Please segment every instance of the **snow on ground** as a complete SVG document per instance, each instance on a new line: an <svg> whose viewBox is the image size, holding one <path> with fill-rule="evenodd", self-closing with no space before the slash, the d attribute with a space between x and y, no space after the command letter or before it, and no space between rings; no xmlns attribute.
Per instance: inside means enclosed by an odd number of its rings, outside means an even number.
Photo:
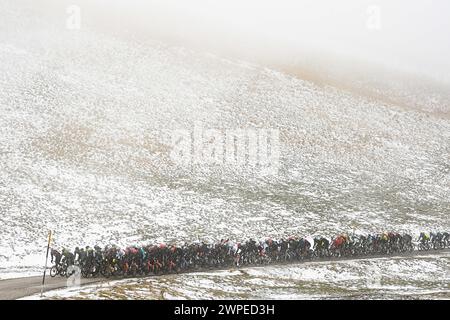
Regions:
<svg viewBox="0 0 450 320"><path fill-rule="evenodd" d="M131 279L53 291L45 293L44 299L239 299L340 299L344 298L397 299L450 299L450 278L449 269L450 255L446 253L441 255L400 258L382 258L350 261L316 262L292 265L246 268L245 269L153 277L142 279ZM38 299L39 295L24 298L27 299Z"/></svg>
<svg viewBox="0 0 450 320"><path fill-rule="evenodd" d="M152 41L140 42L119 40L112 35L88 29L72 32L51 19L34 14L31 2L0 0L0 214L0 278L16 272L33 273L42 270L48 229L55 230L54 245L60 247L115 244L124 245L166 241L218 240L225 237L237 240L293 235L311 236L317 234L328 236L345 231L376 232L387 230L416 233L422 230L450 230L449 210L450 206L450 121L439 115L387 104L327 86L321 86L269 69ZM194 130L195 125L216 129L277 129L280 133L280 169L275 175L247 166L176 165L170 158L172 129Z"/></svg>

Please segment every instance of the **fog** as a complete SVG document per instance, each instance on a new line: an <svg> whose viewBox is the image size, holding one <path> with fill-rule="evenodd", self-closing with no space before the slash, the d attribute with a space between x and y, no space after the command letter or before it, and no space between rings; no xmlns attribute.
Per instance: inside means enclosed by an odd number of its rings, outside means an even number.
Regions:
<svg viewBox="0 0 450 320"><path fill-rule="evenodd" d="M440 81L449 82L450 66L450 22L449 16L450 4L447 0L405 0L389 1L347 0L343 1L323 0L248 0L244 1L232 0L225 1L215 0L142 0L48 1L47 9L52 7L61 13L64 5L75 4L80 6L83 27L101 26L104 31L137 36L143 35L181 45L190 45L203 50L238 56L243 59L258 61L270 59L275 60L285 59L287 63L319 64L324 61L359 61L364 64L378 64L397 70L426 75Z"/></svg>
<svg viewBox="0 0 450 320"><path fill-rule="evenodd" d="M156 243L233 240L323 235L332 236L345 232L364 234L389 230L411 233L449 229L450 85L438 85L427 78L442 80L449 75L444 2L433 8L424 3L404 8L401 4L352 2L340 7L330 1L294 3L261 1L255 2L219 1L0 0L0 226L0 276L41 271L48 230L55 230L55 247L116 244L122 246ZM182 166L174 157L174 129L188 130L186 145L202 143L199 154L212 154L210 145L227 144L222 134L213 144L206 136L197 141L197 127L210 131L244 130L248 136L246 158L250 159L256 139L261 163L261 139L252 134L260 130L279 130L279 163L275 174L246 162L233 164L192 159ZM400 292L392 297L404 298L405 289L442 297L442 283L429 281L423 274L409 271L436 269L440 275L442 256L433 257L417 268L419 262L404 263L397 260L381 275ZM333 270L319 270L316 278L300 279L299 289L308 297L351 293L354 298L369 298L365 279L374 275L371 269L351 266L363 282L352 282L356 274L348 273L334 282ZM292 287L298 271L288 268L268 280L280 288L275 297L292 297ZM239 292L260 292L268 290L249 279ZM217 281L233 289L243 280L226 277ZM201 291L218 297L216 286ZM303 80L332 80L325 85ZM197 287L192 294L187 288L185 298L195 298ZM168 286L181 286L177 276ZM303 292L309 286L321 289L314 292ZM136 297L137 290L126 290L128 296ZM323 79L323 73L338 76ZM243 63L235 58L259 64Z"/></svg>
<svg viewBox="0 0 450 320"><path fill-rule="evenodd" d="M71 5L79 6L81 14L81 31L95 30L127 40L132 39L140 41L155 39L170 44L184 46L271 66L281 64L316 71L339 74L350 74L358 65L360 75L371 69L378 72L381 68L391 71L398 71L433 79L448 85L450 81L450 24L450 2L443 0L395 0L345 0L341 1L325 0L248 0L244 1L232 0L223 1L219 0L51 0L19 0L35 10L38 16L64 28L69 15L67 8Z"/></svg>

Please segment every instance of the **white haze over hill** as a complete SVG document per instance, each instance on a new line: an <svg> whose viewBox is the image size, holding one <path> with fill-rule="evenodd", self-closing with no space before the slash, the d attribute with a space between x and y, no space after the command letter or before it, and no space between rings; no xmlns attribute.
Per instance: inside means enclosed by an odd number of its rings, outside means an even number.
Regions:
<svg viewBox="0 0 450 320"><path fill-rule="evenodd" d="M321 59L328 61L328 67L345 69L349 73L355 59L378 64L391 68L429 76L449 83L450 63L446 57L450 56L450 23L448 19L450 4L444 0L429 1L421 0L408 1L370 0L346 0L337 2L332 0L248 0L244 1L196 0L191 1L169 0L130 0L94 1L72 1L50 1L48 6L41 5L42 11L56 13L69 4L78 4L83 11L85 26L93 25L100 26L110 33L144 34L194 45L203 49L243 55L247 60L259 59L274 60L284 59L320 65ZM344 66L334 66L337 57L348 59Z"/></svg>
<svg viewBox="0 0 450 320"><path fill-rule="evenodd" d="M81 30L66 30L66 2L0 0L0 225L0 274L41 271L47 230L55 230L55 246L102 245L110 243L125 245L164 241L183 241L256 238L322 234L328 236L344 231L375 232L391 229L416 233L420 230L448 230L450 202L450 131L448 93L445 86L435 91L431 101L427 90L407 90L392 85L383 95L393 92L407 101L429 101L419 107L378 99L326 84L318 84L260 64L245 62L188 46L174 45L175 39L164 40L146 29L152 20L144 23L142 32L132 31L140 24L139 16L109 25L111 6L100 16L94 4L83 6ZM177 166L170 159L170 133L172 129L192 129L196 124L215 129L278 129L280 133L280 169L276 175L265 174L247 167L229 168L222 166ZM162 18L154 24L162 26L166 21Z"/></svg>
<svg viewBox="0 0 450 320"><path fill-rule="evenodd" d="M449 115L445 107L450 105L450 64L447 58L450 54L450 23L446 16L450 6L446 0L428 1L348 0L344 1L320 0L297 1L293 0L249 0L245 1L195 0L191 1L171 0L75 0L41 0L38 5L29 0L34 16L54 22L63 29L69 16L65 10L74 4L81 9L81 29L92 30L128 41L132 39L141 42L150 38L168 44L186 47L260 64L320 84L327 84L393 104Z"/></svg>

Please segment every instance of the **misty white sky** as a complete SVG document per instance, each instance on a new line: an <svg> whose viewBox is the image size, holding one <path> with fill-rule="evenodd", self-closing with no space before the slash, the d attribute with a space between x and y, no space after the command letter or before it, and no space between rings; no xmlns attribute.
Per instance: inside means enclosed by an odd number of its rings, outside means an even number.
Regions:
<svg viewBox="0 0 450 320"><path fill-rule="evenodd" d="M388 67L427 75L450 84L450 1L445 0L244 0L45 0L58 6L58 12L64 11L64 5L76 4L81 7L83 25L103 23L103 30L110 32L148 32L149 37L176 39L190 42L208 51L226 50L241 53L244 59L251 56L257 57L263 55L280 55L285 58L294 59L308 53L313 57L316 53L332 58L336 56L383 64ZM27 0L35 4L42 3L32 0Z"/></svg>
<svg viewBox="0 0 450 320"><path fill-rule="evenodd" d="M382 63L388 66L427 74L439 79L449 79L450 69L450 1L446 0L340 0L188 0L146 0L119 0L117 7L122 14L128 9L143 24L150 28L158 26L162 31L216 46L240 46L261 51L266 47L268 51L286 48L292 52L296 50L317 50L331 56L336 54ZM121 22L127 24L126 18Z"/></svg>

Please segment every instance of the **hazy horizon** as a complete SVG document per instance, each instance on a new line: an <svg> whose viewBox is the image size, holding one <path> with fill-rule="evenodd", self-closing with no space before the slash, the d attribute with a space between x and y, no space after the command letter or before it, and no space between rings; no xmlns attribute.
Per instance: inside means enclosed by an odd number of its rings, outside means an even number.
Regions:
<svg viewBox="0 0 450 320"><path fill-rule="evenodd" d="M285 61L303 66L332 67L342 74L346 68L351 70L354 61L369 65L382 66L388 69L428 77L445 84L450 84L450 63L447 58L450 54L450 23L447 17L450 7L450 3L443 1L410 1L402 0L394 2L385 0L369 1L348 0L338 3L328 0L311 1L271 0L237 2L239 1L194 0L189 2L174 0L88 1L84 0L66 1L47 0L37 9L44 13L59 17L62 25L67 17L63 14L68 5L77 5L81 8L82 28L100 28L105 32L119 36L156 39L182 45L188 45L206 51L230 55L255 62Z"/></svg>

